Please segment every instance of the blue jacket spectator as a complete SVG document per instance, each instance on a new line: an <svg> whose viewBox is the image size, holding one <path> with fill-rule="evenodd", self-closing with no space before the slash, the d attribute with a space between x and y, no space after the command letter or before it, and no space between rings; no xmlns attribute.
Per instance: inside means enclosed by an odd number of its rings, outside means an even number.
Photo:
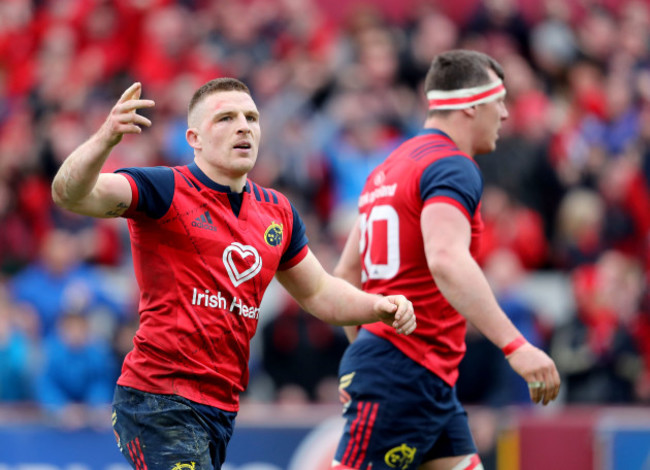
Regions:
<svg viewBox="0 0 650 470"><path fill-rule="evenodd" d="M115 365L109 345L105 342L92 337L89 333L88 318L82 313L66 313L58 320L56 332L46 339L43 348L44 357L42 369L37 379L37 401L47 413L62 420L83 419L84 412L96 410L107 407L112 398L115 373Z"/></svg>
<svg viewBox="0 0 650 470"><path fill-rule="evenodd" d="M91 309L104 308L111 315L122 316L121 306L106 294L104 286L105 282L97 268L81 262L78 241L73 234L60 230L54 230L48 233L42 244L40 261L31 264L18 273L12 280L10 286L14 301L27 303L35 308L42 325L42 332L45 337L51 333L58 318L66 309Z"/></svg>

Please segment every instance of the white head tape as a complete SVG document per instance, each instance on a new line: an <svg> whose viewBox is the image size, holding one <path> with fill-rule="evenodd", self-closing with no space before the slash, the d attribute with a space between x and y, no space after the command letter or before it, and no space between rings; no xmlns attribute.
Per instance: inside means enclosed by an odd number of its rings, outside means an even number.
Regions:
<svg viewBox="0 0 650 470"><path fill-rule="evenodd" d="M453 110L469 108L476 105L496 100L506 95L504 83L500 79L496 81L488 84L475 87L448 91L434 90L427 92L427 96L429 103L429 110Z"/></svg>

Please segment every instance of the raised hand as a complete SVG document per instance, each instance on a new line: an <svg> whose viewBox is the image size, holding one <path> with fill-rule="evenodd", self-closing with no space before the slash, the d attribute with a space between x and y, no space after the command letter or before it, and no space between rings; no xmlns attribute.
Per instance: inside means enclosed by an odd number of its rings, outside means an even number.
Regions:
<svg viewBox="0 0 650 470"><path fill-rule="evenodd" d="M416 318L412 304L407 298L402 295L392 295L381 298L374 306L379 319L384 323L393 327L400 334L404 334L408 335L414 331L416 327Z"/></svg>
<svg viewBox="0 0 650 470"><path fill-rule="evenodd" d="M142 88L141 83L136 82L126 89L110 112L99 131L100 136L108 146L112 147L119 143L124 134L138 134L142 132L142 126L148 127L152 124L150 120L143 116L138 114L137 110L144 108L150 108L156 105L154 100L140 99Z"/></svg>

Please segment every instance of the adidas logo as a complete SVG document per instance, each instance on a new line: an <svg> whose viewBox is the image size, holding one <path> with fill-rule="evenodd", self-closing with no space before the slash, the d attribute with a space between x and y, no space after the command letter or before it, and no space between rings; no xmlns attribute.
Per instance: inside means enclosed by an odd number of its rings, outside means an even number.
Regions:
<svg viewBox="0 0 650 470"><path fill-rule="evenodd" d="M213 224L212 219L208 211L205 211L204 214L194 219L191 225L194 227L215 231L218 229Z"/></svg>

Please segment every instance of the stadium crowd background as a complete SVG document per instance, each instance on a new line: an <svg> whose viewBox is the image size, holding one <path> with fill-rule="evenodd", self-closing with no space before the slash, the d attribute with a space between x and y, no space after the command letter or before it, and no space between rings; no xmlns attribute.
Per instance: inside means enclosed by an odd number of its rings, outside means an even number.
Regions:
<svg viewBox="0 0 650 470"><path fill-rule="evenodd" d="M144 97L156 100L152 128L138 136L127 136L108 160L106 171L128 166L187 164L193 157L184 137L186 105L194 89L215 76L234 76L249 84L262 115L263 140L253 180L286 192L305 220L311 247L330 270L338 259L365 176L397 145L420 129L426 110L421 83L433 55L456 46L484 51L498 59L505 68L510 119L505 122L496 153L477 158L486 178L482 211L487 226L480 260L504 309L530 340L549 351L564 377L563 403L630 404L650 403L650 250L650 10L648 1L545 0L538 2L503 0L440 2L427 1L375 2L288 0L5 0L0 3L0 404L30 404L55 421L76 427L109 403L122 358L130 348L137 317L137 289L132 271L126 223L121 219L89 219L59 210L51 202L49 182L66 155L97 129L123 89L135 80L142 82ZM265 301L251 359L251 386L243 401L323 403L336 401L336 369L346 341L341 331L307 315L273 283ZM499 350L469 329L467 356L461 367L460 396L464 403L493 407L527 403L527 388L511 373ZM564 289L544 290L548 278L556 279ZM551 305L561 305L560 314L548 315ZM544 301L531 302L531 287Z"/></svg>

